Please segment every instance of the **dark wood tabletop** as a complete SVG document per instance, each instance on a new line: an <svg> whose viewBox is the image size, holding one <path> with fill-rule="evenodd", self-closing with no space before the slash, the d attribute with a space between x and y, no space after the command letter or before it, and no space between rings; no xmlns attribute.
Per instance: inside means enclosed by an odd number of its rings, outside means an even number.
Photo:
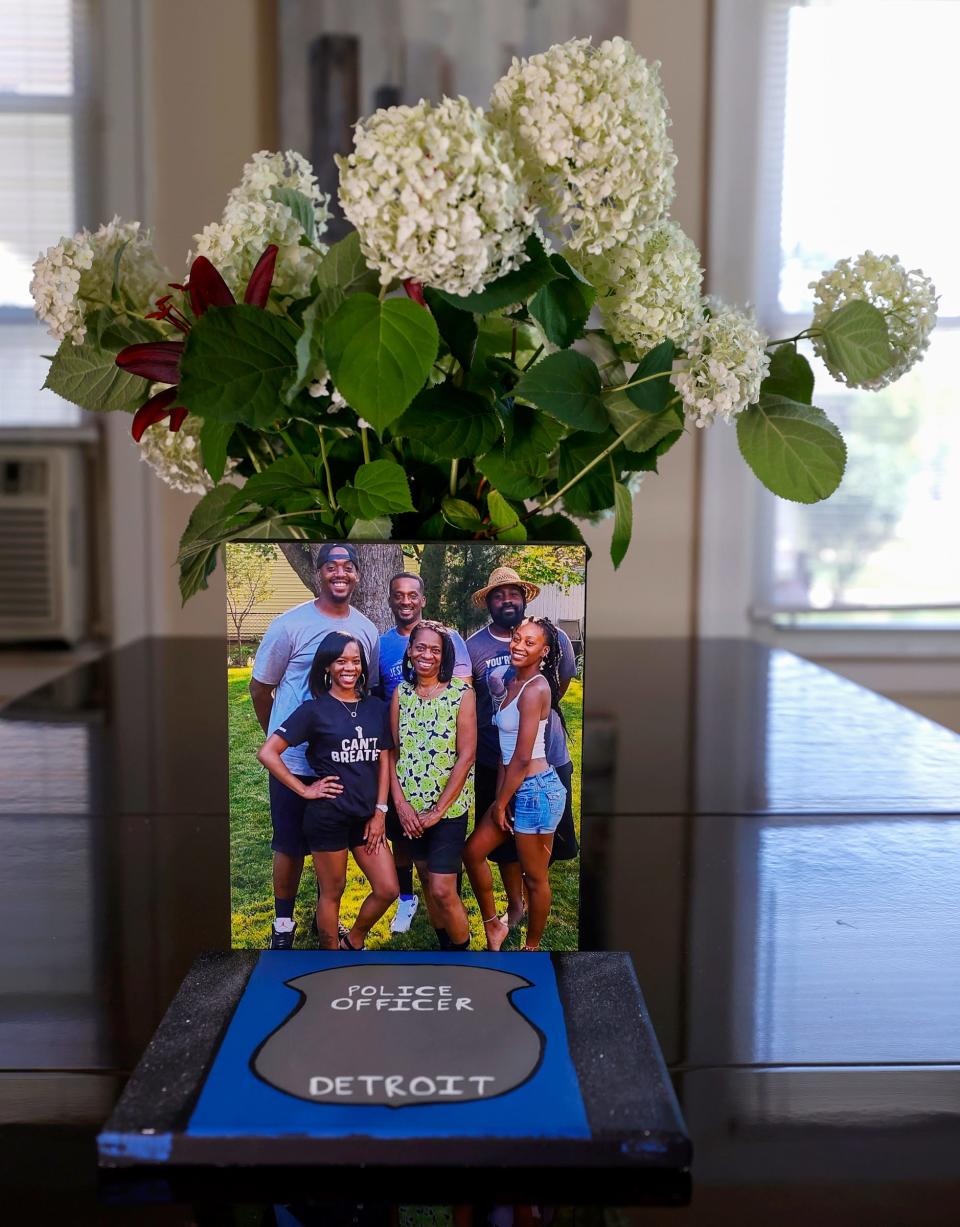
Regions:
<svg viewBox="0 0 960 1227"><path fill-rule="evenodd" d="M960 1216L960 737L806 661L743 640L592 641L587 647L582 849L583 947L630 951L693 1141L692 1196L687 1207L633 1210L640 1220L701 1223L946 1223ZM241 1222L235 1210L178 1206L131 1208L98 1202L93 1139L197 952L230 945L225 648L215 640L153 639L108 653L0 711L0 919L0 1181L9 1222Z"/></svg>

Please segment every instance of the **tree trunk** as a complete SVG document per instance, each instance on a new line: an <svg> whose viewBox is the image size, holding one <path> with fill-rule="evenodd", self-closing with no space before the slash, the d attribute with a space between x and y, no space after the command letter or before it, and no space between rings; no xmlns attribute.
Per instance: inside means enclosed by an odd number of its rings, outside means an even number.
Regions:
<svg viewBox="0 0 960 1227"><path fill-rule="evenodd" d="M387 602L389 580L404 569L401 545L387 543L379 544L358 544L360 579L350 603L373 621L382 634L395 624Z"/></svg>

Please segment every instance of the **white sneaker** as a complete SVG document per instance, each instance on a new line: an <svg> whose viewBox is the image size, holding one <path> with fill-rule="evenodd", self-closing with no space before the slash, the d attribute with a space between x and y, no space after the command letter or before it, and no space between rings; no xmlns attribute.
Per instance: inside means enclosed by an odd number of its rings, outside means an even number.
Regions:
<svg viewBox="0 0 960 1227"><path fill-rule="evenodd" d="M396 912L390 923L390 931L395 934L408 932L419 905L419 898L414 894L410 899L400 899Z"/></svg>

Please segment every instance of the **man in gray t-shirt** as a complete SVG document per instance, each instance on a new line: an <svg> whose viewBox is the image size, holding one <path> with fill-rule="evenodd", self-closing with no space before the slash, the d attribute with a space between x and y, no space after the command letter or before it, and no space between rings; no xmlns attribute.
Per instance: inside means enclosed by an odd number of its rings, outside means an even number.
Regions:
<svg viewBox="0 0 960 1227"><path fill-rule="evenodd" d="M319 643L333 630L352 636L362 645L368 668L366 687L375 685L379 676L379 632L373 622L349 604L359 579L358 554L353 544L323 544L316 559L319 596L279 615L268 628L255 657L250 688L254 709L265 735L269 736L310 696L308 682L310 671ZM272 826L273 876L276 915L270 947L292 949L294 928L293 909L305 858L309 851L302 830L305 801L270 775L269 783ZM291 746L281 756L292 773L304 780L315 778L305 756L305 745Z"/></svg>

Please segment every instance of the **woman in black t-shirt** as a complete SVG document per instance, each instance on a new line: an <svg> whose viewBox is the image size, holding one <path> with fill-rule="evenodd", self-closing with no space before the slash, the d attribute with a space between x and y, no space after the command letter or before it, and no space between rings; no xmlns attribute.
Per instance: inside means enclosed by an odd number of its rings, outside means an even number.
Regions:
<svg viewBox="0 0 960 1227"><path fill-rule="evenodd" d="M385 752L393 748L387 704L367 694L368 668L362 643L342 632L331 632L320 643L310 672L309 685L313 698L300 705L268 738L258 753L258 760L282 783L309 802L304 813L304 834L313 857L320 892L317 907L317 925L321 949L336 949L340 902L345 886L348 847L371 888L348 935L338 940L340 950L362 950L368 931L395 901L399 893L395 866L384 832L389 786L389 755ZM318 778L307 785L287 768L280 756L289 746L307 743L306 759Z"/></svg>

